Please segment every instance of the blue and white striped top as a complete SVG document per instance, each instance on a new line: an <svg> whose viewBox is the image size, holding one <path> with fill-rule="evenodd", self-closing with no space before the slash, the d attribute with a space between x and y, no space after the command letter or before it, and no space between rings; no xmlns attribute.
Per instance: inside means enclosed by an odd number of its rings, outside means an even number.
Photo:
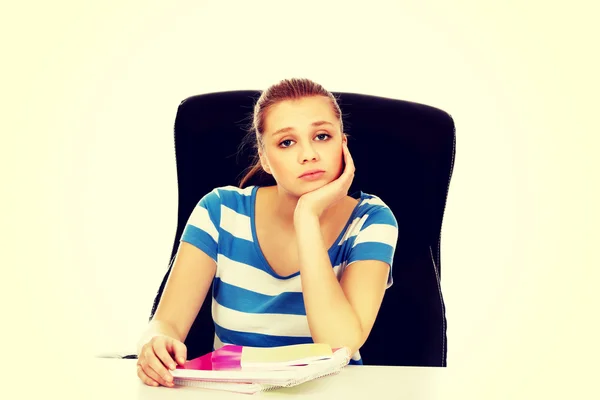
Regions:
<svg viewBox="0 0 600 400"><path fill-rule="evenodd" d="M215 327L214 349L218 349L225 344L260 347L280 346L313 342L310 333L303 299L299 272L286 277L280 276L271 269L258 244L254 218L255 199L258 186L252 186L242 189L232 186L217 187L202 198L192 212L180 240L194 245L215 260L217 265L212 294L212 314ZM386 289L392 285L392 265L398 234L397 222L391 210L379 197L361 192L359 197L351 195L359 200L348 221L334 244L328 251L332 266L339 282L347 265L360 260L381 260L391 265ZM353 356L350 364L363 364L358 350Z"/></svg>

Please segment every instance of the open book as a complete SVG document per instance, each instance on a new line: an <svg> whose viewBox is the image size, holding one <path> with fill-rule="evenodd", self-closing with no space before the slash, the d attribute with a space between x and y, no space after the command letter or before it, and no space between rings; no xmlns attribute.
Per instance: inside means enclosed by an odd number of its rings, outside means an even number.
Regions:
<svg viewBox="0 0 600 400"><path fill-rule="evenodd" d="M295 386L308 381L340 372L342 368L348 364L351 356L347 348L332 349L328 344L301 344L294 345L264 348L228 345L200 357L191 360L171 371L176 385L194 386L245 393L254 393L278 388Z"/></svg>

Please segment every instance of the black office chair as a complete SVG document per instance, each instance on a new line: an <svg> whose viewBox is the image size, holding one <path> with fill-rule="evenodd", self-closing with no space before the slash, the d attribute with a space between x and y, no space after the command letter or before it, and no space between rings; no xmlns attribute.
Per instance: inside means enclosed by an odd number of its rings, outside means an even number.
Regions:
<svg viewBox="0 0 600 400"><path fill-rule="evenodd" d="M447 346L445 309L440 283L440 234L448 190L453 168L455 151L455 128L453 120L446 112L422 104L368 95L334 92L342 109L345 130L349 135L349 147L357 168L349 194L359 190L379 196L394 212L400 228L393 267L394 285L387 290L378 316L369 338L360 350L364 365L446 366ZM187 220L200 198L217 186L236 185L251 161L252 146L240 150L240 144L246 132L259 91L230 91L193 96L183 101L177 111L174 133L179 195L177 228L168 270L158 290L151 312L151 318L155 312L168 276ZM212 351L214 330L211 314L212 286L185 342L189 359ZM272 177L258 176L247 184L274 184Z"/></svg>

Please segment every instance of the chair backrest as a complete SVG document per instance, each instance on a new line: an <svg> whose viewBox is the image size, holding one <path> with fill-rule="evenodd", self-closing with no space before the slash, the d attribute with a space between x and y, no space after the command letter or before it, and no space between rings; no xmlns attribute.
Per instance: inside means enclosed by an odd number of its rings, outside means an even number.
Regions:
<svg viewBox="0 0 600 400"><path fill-rule="evenodd" d="M366 365L446 366L447 345L445 308L440 283L440 243L442 222L455 154L455 127L453 119L446 112L423 104L387 98L352 93L332 92L338 98L343 115L345 132L349 134L349 147L356 166L355 177L349 194L359 190L379 196L394 211L399 227L399 235L393 266L394 285L387 290L375 324L367 341L361 349L361 355ZM230 91L199 95L187 98L178 107L174 130L179 197L178 206L178 223L168 270L158 290L151 312L153 316L170 271L180 238L190 213L202 196L219 186L236 185L251 161L251 145L240 151L240 144L246 132L259 91ZM212 351L214 329L210 308L210 291L187 337L188 357L194 357ZM259 179L248 184L273 184Z"/></svg>

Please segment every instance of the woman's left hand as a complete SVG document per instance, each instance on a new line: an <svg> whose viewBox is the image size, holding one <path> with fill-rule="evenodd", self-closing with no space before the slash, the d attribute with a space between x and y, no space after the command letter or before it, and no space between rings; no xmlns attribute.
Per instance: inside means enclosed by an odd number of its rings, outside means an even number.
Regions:
<svg viewBox="0 0 600 400"><path fill-rule="evenodd" d="M327 209L342 199L346 196L354 178L355 167L346 142L343 142L342 146L345 163L345 168L340 177L320 188L302 195L299 199L294 214L294 219L307 215L313 215L319 218L323 213Z"/></svg>

